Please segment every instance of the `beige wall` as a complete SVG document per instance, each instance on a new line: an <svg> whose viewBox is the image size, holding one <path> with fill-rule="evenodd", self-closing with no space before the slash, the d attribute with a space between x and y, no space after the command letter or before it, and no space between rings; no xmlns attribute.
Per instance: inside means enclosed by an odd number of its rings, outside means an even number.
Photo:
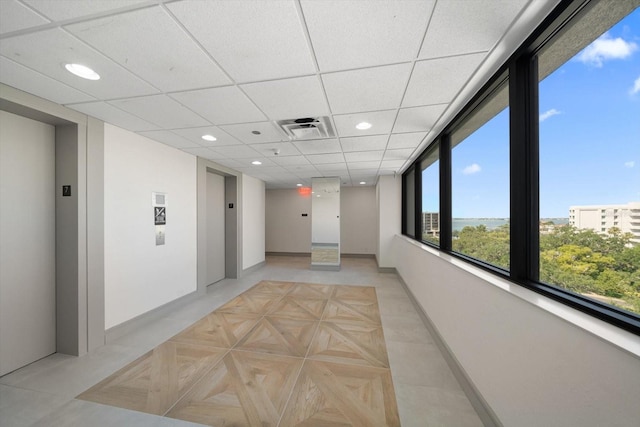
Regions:
<svg viewBox="0 0 640 427"><path fill-rule="evenodd" d="M266 191L266 252L309 253L311 244L311 198L307 196L301 196L296 189L275 189ZM374 254L376 247L376 193L374 187L341 187L341 253L346 254ZM304 212L307 216L303 217Z"/></svg>

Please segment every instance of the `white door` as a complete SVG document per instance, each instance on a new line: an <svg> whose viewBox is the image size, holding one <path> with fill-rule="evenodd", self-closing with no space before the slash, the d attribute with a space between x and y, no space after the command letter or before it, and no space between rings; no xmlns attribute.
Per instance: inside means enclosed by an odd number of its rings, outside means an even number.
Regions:
<svg viewBox="0 0 640 427"><path fill-rule="evenodd" d="M2 111L0 111L0 376L56 352L55 280L55 130L53 126Z"/></svg>
<svg viewBox="0 0 640 427"><path fill-rule="evenodd" d="M207 284L214 283L225 278L225 184L224 177L213 173L207 173L207 275Z"/></svg>

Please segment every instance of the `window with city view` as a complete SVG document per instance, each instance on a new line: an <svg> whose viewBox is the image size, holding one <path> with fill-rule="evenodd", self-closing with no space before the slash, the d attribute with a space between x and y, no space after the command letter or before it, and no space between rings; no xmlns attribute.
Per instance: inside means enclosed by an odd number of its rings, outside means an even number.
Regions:
<svg viewBox="0 0 640 427"><path fill-rule="evenodd" d="M452 250L504 269L509 269L510 257L510 229L509 218L510 214L509 173L509 110L506 106L508 102L508 87L506 82L489 97L458 127L452 133L451 139L452 149L451 159L452 237Z"/></svg>
<svg viewBox="0 0 640 427"><path fill-rule="evenodd" d="M540 280L631 312L640 313L640 10L629 12L628 2L600 2L563 34L545 47L539 55L540 215Z"/></svg>
<svg viewBox="0 0 640 427"><path fill-rule="evenodd" d="M432 151L421 161L422 179L422 239L435 244L439 244L440 233L439 186L439 163L438 146L436 145Z"/></svg>

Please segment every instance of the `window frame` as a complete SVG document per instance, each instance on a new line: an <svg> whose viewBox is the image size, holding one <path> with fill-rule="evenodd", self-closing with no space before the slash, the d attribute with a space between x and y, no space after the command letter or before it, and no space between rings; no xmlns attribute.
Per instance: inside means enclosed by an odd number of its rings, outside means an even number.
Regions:
<svg viewBox="0 0 640 427"><path fill-rule="evenodd" d="M578 19L596 3L590 0L562 0L549 15L450 122L443 129L403 173L402 205L403 219L402 233L406 236L406 177L409 171L413 171L414 185L414 236L407 236L458 259L463 260L502 278L640 336L640 315L626 311L553 285L542 283L539 279L540 254L539 249L539 149L538 72L537 55L544 46L563 34L573 20ZM452 251L451 160L451 133L468 117L496 90L503 84L508 79L509 96L510 222L510 270L506 271L490 264ZM439 150L440 219L440 246L424 241L418 227L422 228L421 161L434 150Z"/></svg>

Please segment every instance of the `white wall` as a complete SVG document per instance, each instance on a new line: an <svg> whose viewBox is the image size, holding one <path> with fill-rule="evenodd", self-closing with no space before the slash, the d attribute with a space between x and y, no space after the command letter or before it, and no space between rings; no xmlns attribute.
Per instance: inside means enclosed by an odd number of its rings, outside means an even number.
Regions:
<svg viewBox="0 0 640 427"><path fill-rule="evenodd" d="M396 236L393 242L396 268L478 390L504 426L637 426L640 419L640 358L549 312L545 307L557 306L577 317L581 314L532 292L507 282L495 284L496 278L476 268L457 264L463 262L424 247L404 237ZM582 314L600 328L622 336L638 347L640 338ZM531 300L517 296L517 291Z"/></svg>
<svg viewBox="0 0 640 427"><path fill-rule="evenodd" d="M401 177L388 175L380 177L376 187L376 205L374 209L377 213L377 227L376 257L379 268L389 268L394 267L394 263L392 245L394 236L401 233L401 211L398 206L401 206Z"/></svg>
<svg viewBox="0 0 640 427"><path fill-rule="evenodd" d="M340 214L341 232L341 252L344 254L374 254L376 247L376 219L377 215L376 198L376 191L375 187L370 186L366 187L341 187L341 210Z"/></svg>
<svg viewBox="0 0 640 427"><path fill-rule="evenodd" d="M108 329L196 290L196 157L122 129L105 124L104 142L105 198L104 202L105 224L105 327ZM166 245L155 246L153 214L151 196L154 191L167 193Z"/></svg>
<svg viewBox="0 0 640 427"><path fill-rule="evenodd" d="M266 191L266 252L273 252L309 253L311 246L311 195L300 195L296 189L275 189ZM308 214L303 218L302 214Z"/></svg>
<svg viewBox="0 0 640 427"><path fill-rule="evenodd" d="M265 261L265 183L262 181L244 174L242 177L242 225L243 245L242 249L243 257L242 269L244 270Z"/></svg>

